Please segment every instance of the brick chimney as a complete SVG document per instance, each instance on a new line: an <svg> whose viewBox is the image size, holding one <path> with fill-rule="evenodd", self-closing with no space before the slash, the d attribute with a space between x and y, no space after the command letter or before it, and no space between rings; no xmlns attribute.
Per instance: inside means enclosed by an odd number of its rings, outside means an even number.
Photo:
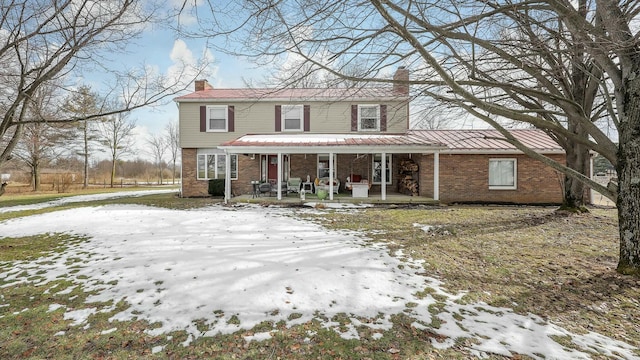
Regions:
<svg viewBox="0 0 640 360"><path fill-rule="evenodd" d="M203 80L195 80L195 90L196 92L201 91L213 89L213 86L210 85L206 79L201 79Z"/></svg>
<svg viewBox="0 0 640 360"><path fill-rule="evenodd" d="M394 74L393 79L394 80L393 87L393 91L401 95L409 95L409 70L404 67L400 65Z"/></svg>

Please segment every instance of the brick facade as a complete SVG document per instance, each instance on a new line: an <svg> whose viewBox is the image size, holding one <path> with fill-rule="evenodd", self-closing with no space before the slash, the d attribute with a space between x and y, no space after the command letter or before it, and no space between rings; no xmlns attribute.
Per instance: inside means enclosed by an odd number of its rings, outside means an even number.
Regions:
<svg viewBox="0 0 640 360"><path fill-rule="evenodd" d="M461 202L466 203L509 203L532 204L558 204L562 202L562 185L563 175L551 168L525 155L447 154L440 154L439 186L440 200L445 203ZM490 190L488 183L489 159L498 158L517 158L517 190ZM433 155L422 155L419 162L420 166L420 196L433 197ZM553 160L564 163L565 155L549 155Z"/></svg>
<svg viewBox="0 0 640 360"><path fill-rule="evenodd" d="M562 184L563 176L556 171L525 155L450 154L440 154L440 200L445 203L511 203L534 204L557 204L562 202ZM489 190L488 179L489 158L517 158L517 190ZM344 185L348 176L355 174L371 181L372 163L372 155L337 154L335 166L338 178L341 182L339 192L346 192ZM208 196L208 180L197 180L197 149L182 149L183 167L183 196L188 197ZM232 195L251 194L252 188L251 181L260 180L260 155L253 156L238 154L238 179L232 181ZM305 181L308 174L313 182L316 176L317 154L294 154L289 156L289 177L298 177ZM433 154L411 154L411 158L419 165L419 192L421 196L433 197ZM393 193L397 191L398 166L401 160L409 158L410 154L394 154L392 158L392 184L387 185L387 193ZM551 159L564 163L564 155L550 155ZM380 193L380 185L373 185L369 191L373 194Z"/></svg>

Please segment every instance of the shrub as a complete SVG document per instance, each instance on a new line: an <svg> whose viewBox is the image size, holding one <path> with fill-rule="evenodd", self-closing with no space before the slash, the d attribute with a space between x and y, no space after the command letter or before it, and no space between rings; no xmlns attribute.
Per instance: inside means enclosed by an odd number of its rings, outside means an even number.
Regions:
<svg viewBox="0 0 640 360"><path fill-rule="evenodd" d="M225 180L223 179L211 179L210 181L209 179L208 189L208 193L212 196L224 196L225 188Z"/></svg>

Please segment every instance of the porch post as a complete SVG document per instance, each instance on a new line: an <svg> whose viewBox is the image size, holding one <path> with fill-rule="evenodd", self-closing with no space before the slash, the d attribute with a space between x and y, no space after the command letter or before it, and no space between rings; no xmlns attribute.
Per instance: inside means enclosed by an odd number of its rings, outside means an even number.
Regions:
<svg viewBox="0 0 640 360"><path fill-rule="evenodd" d="M434 200L439 200L439 152L435 150L434 155L434 173L433 194Z"/></svg>
<svg viewBox="0 0 640 360"><path fill-rule="evenodd" d="M229 152L225 149L225 190L224 203L227 204L231 197L231 161Z"/></svg>
<svg viewBox="0 0 640 360"><path fill-rule="evenodd" d="M333 196L334 168L334 154L330 152L329 155L329 199L333 201Z"/></svg>
<svg viewBox="0 0 640 360"><path fill-rule="evenodd" d="M278 151L277 156L277 181L276 179L277 185L276 183L277 189L277 198L278 200L282 200L282 185L281 187L282 179L282 153Z"/></svg>
<svg viewBox="0 0 640 360"><path fill-rule="evenodd" d="M386 170L387 166L386 161L386 153L382 151L381 156L381 163L382 167L381 172L381 200L386 200L386 181L387 183L386 174Z"/></svg>

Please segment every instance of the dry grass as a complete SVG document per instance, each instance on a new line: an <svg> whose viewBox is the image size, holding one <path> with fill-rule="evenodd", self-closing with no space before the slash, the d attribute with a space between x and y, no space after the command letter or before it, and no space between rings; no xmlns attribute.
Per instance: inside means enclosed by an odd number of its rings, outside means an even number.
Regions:
<svg viewBox="0 0 640 360"><path fill-rule="evenodd" d="M463 300L468 302L483 301L491 305L509 307L522 314L533 313L576 333L597 332L640 347L640 279L617 274L615 270L618 252L617 213L614 209L592 209L589 214L571 215L556 212L554 208L508 207L453 207L428 209L373 209L351 214L333 214L324 224L333 228L354 229L368 232L373 240L387 242L392 252L399 249L414 258L426 260L425 272L441 278L450 292L469 291ZM436 226L429 232L424 231L415 223Z"/></svg>
<svg viewBox="0 0 640 360"><path fill-rule="evenodd" d="M486 301L489 305L510 307L523 314L534 313L573 332L582 333L593 331L640 347L640 308L639 297L640 279L615 273L618 245L616 210L594 209L588 214L568 216L556 213L553 208L507 207L461 207L441 208L423 207L405 209L374 208L349 212L324 210L322 214L303 215L330 228L359 230L369 235L372 241L386 243L393 255L399 249L412 258L425 260L425 274L440 278L449 292L468 291L462 302ZM187 346L181 345L187 336L184 331L161 336L149 336L145 331L155 326L141 321L109 322L109 316L127 307L127 303L112 304L88 304L84 302L88 294L78 287L67 293L62 290L76 285L63 278L43 287L24 284L9 285L0 280L0 303L9 304L0 308L0 359L45 358L67 359L76 358L117 359L145 358L194 359L208 358L273 359L467 359L472 357L458 346L443 351L430 346L430 339L439 336L427 331L418 331L410 325L412 320L404 315L394 316L394 327L377 340L371 340L370 328L361 327L362 340L344 340L334 331L325 329L316 321L289 328L281 324L264 323L249 331L198 339ZM81 240L67 235L53 234L39 237L2 239L3 250L11 249L0 261L0 273L9 270L14 262L35 259L43 253L60 251ZM166 194L132 199L109 200L100 203L133 203L183 209L212 204L210 199L188 200ZM51 304L61 304L74 309L97 307L97 315L90 316L88 328L73 326L63 318L64 309L50 310ZM273 331L273 338L260 342L246 342L242 337L263 331ZM42 291L55 285L58 293L48 294ZM434 226L427 232L413 224ZM153 355L152 348L162 346L162 351ZM29 254L29 244L35 246ZM504 359L494 355L489 359ZM606 358L594 354L595 359Z"/></svg>

